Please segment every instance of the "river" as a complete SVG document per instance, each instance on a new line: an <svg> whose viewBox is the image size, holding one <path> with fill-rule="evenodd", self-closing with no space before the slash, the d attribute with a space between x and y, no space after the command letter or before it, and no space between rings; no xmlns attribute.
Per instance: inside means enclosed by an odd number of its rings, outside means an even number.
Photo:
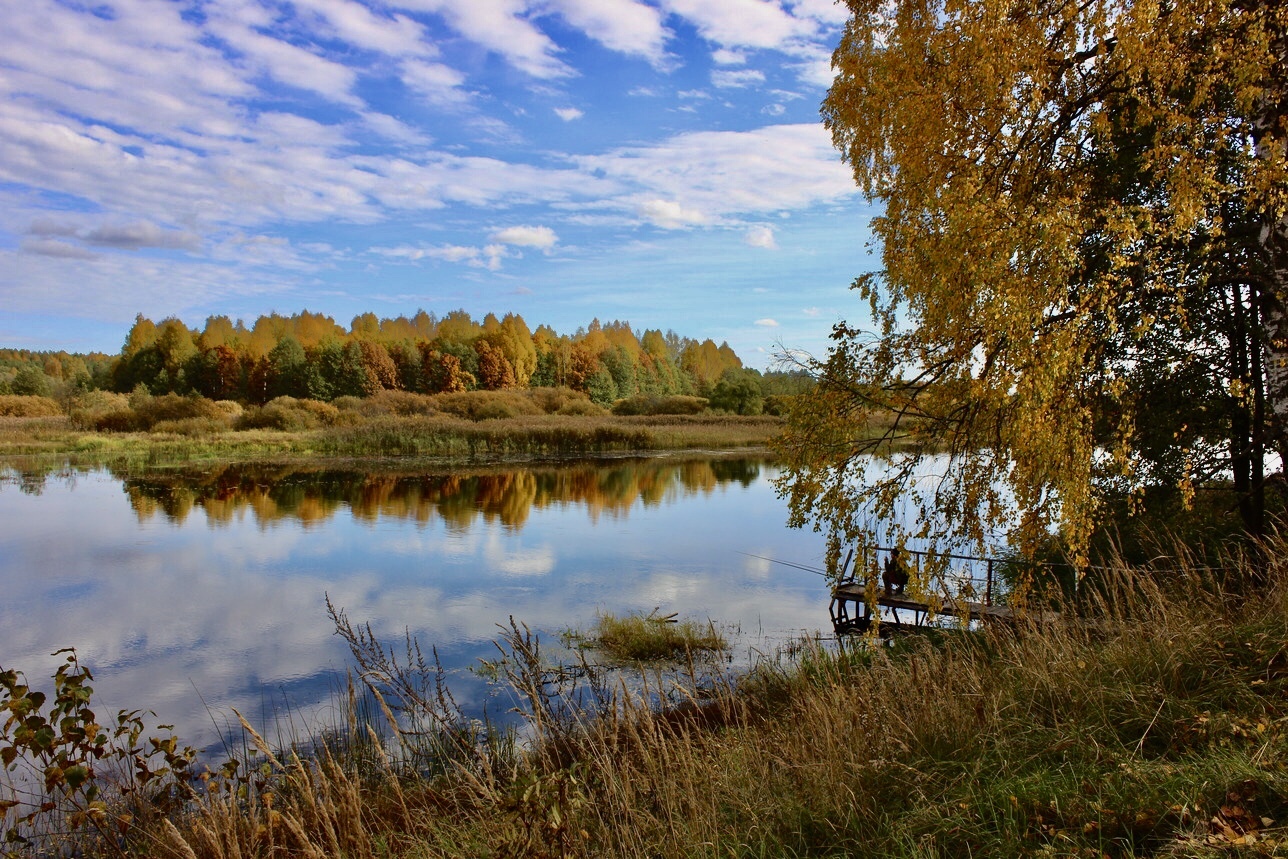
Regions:
<svg viewBox="0 0 1288 859"><path fill-rule="evenodd" d="M490 693L468 668L497 654L493 641L510 616L551 641L564 629L590 629L598 613L659 612L716 623L734 644L735 660L771 650L801 635L830 629L824 577L770 559L822 568L824 543L819 534L786 528L786 505L772 489L778 466L763 460L662 457L495 469L457 474L306 466L237 465L123 475L102 469L39 475L0 470L0 667L23 670L34 684L50 676L58 648L74 647L93 672L100 716L124 707L152 710L188 744L214 750L228 734L234 706L270 736L306 735L335 723L334 702L352 658L327 617L326 598L390 643L408 633L437 650L462 706L482 714Z"/></svg>

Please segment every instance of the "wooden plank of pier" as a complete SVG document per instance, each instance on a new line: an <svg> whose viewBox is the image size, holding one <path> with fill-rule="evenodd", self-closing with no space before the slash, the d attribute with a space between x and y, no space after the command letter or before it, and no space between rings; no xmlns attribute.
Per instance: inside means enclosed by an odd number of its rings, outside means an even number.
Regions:
<svg viewBox="0 0 1288 859"><path fill-rule="evenodd" d="M1013 622L1018 616L1010 606L992 605L966 599L947 597L935 603L902 594L887 594L883 588L877 588L876 604L885 609L911 611L918 620L914 625L920 625L920 619L936 615L952 616L968 620ZM852 602L857 606L866 604L867 591L864 583L849 580L833 588L833 601ZM1047 611L1026 614L1042 622L1049 622L1058 617L1058 613ZM866 624L853 623L860 619L856 616L851 622L857 628L865 628ZM894 620L885 622L900 625L896 615Z"/></svg>
<svg viewBox="0 0 1288 859"><path fill-rule="evenodd" d="M947 597L934 606L928 601L901 594L886 594L883 589L878 588L876 601L881 607L919 612L962 617L973 620L987 619L1002 620L1014 620L1014 613L1009 606L994 606L974 601ZM866 586L861 582L848 582L838 586L834 591L834 596L839 599L847 599L858 603L866 600Z"/></svg>

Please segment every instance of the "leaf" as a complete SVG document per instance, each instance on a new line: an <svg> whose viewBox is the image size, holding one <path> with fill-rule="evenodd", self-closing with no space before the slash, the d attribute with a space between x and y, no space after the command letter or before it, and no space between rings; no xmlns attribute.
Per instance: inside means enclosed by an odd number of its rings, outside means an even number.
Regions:
<svg viewBox="0 0 1288 859"><path fill-rule="evenodd" d="M76 790L91 777L89 770L81 764L67 768L63 773L63 777L70 788Z"/></svg>

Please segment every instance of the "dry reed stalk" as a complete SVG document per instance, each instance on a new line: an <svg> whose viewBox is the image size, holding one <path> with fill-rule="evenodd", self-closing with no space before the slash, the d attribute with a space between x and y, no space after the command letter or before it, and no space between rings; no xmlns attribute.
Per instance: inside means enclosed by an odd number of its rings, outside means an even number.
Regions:
<svg viewBox="0 0 1288 859"><path fill-rule="evenodd" d="M277 758L269 745L264 739L235 707L230 709L238 719L243 728L247 732L256 748L275 766L280 770L286 769Z"/></svg>

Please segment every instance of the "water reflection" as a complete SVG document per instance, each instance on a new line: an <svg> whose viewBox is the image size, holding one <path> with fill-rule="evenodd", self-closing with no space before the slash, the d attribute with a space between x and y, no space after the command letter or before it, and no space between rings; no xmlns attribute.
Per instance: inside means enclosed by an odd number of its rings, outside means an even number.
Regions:
<svg viewBox="0 0 1288 859"><path fill-rule="evenodd" d="M24 669L33 680L53 669L52 650L75 645L95 674L105 713L124 706L153 709L187 741L209 746L234 705L261 725L321 721L350 658L326 617L324 595L387 641L399 641L406 630L439 650L463 704L481 710L490 693L466 668L496 654L491 640L511 615L545 637L568 627L588 628L598 612L671 611L728 625L743 654L828 625L826 583L817 576L763 560L774 557L821 567L823 548L820 535L785 528L786 510L769 485L777 467L764 461L644 459L452 474L250 465L147 474L66 471L44 474L0 473L0 666Z"/></svg>
<svg viewBox="0 0 1288 859"><path fill-rule="evenodd" d="M381 518L404 519L427 524L439 519L450 529L467 529L478 518L513 529L523 528L533 510L568 504L584 507L593 522L601 515L622 516L638 503L653 507L686 495L711 492L726 482L748 487L760 476L761 463L743 459L679 461L643 460L462 474L407 474L298 467L236 464L205 470L124 477L123 484L140 522L159 516L181 524L198 508L212 525L226 525L249 513L261 526L292 518L306 525L320 524L347 509L355 519L374 522ZM30 479L19 484L29 492Z"/></svg>

